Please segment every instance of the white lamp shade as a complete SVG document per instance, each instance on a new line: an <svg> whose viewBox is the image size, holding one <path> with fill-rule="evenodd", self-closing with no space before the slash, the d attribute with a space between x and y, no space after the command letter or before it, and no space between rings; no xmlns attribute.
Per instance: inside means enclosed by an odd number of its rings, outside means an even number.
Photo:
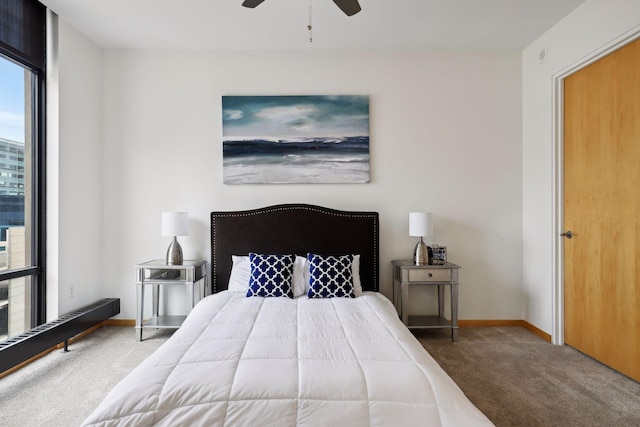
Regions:
<svg viewBox="0 0 640 427"><path fill-rule="evenodd" d="M161 215L162 222L161 227L161 236L183 236L188 235L188 212L163 212Z"/></svg>
<svg viewBox="0 0 640 427"><path fill-rule="evenodd" d="M433 236L433 230L432 213L418 212L413 212L409 214L409 236L418 236L422 237Z"/></svg>

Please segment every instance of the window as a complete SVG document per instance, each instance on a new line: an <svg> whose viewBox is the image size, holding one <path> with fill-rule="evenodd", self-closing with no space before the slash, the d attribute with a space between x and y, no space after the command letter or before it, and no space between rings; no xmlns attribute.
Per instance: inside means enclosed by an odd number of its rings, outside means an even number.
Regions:
<svg viewBox="0 0 640 427"><path fill-rule="evenodd" d="M44 78L45 56L45 8L37 0L1 0L0 5L0 159L0 256L0 341L22 333L45 322L44 263L44 204L45 198L44 175Z"/></svg>

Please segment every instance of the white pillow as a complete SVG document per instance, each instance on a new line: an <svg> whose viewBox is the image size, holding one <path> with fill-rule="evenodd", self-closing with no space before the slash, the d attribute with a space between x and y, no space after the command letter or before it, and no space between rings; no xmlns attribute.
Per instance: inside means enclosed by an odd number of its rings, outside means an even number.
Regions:
<svg viewBox="0 0 640 427"><path fill-rule="evenodd" d="M249 256L242 256L232 255L233 264L229 280L228 287L229 291L246 293L248 289L251 271ZM309 288L310 278L309 262L306 257L296 256L293 271L293 292L294 298L307 294ZM359 273L360 269L360 255L354 255L354 259L352 265L352 272L354 289L354 293L356 297L362 296L363 292Z"/></svg>
<svg viewBox="0 0 640 427"><path fill-rule="evenodd" d="M297 256L294 263L293 274L293 292L294 298L304 295L307 293L309 286L309 267L308 262L306 258L301 256Z"/></svg>
<svg viewBox="0 0 640 427"><path fill-rule="evenodd" d="M229 280L228 287L229 291L246 293L248 289L251 271L249 256L241 256L233 255L232 260L233 264Z"/></svg>
<svg viewBox="0 0 640 427"><path fill-rule="evenodd" d="M360 273L360 254L354 256L352 264L352 272L354 291L355 297L359 297L363 295L363 292L361 284Z"/></svg>

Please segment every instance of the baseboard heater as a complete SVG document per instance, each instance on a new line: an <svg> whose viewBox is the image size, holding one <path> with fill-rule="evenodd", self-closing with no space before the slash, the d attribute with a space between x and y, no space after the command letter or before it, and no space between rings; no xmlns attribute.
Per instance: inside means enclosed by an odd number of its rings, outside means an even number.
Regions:
<svg viewBox="0 0 640 427"><path fill-rule="evenodd" d="M0 343L0 373L12 368L29 359L61 343L65 343L65 349L69 339L78 334L120 313L120 298L107 298L62 316L56 320L43 324Z"/></svg>

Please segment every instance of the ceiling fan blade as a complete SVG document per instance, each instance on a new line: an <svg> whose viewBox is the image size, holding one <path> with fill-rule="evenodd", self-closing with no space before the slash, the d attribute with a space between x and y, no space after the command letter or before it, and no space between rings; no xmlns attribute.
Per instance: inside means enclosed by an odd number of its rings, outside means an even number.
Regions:
<svg viewBox="0 0 640 427"><path fill-rule="evenodd" d="M351 16L361 11L361 8L359 4L358 0L333 0L336 5L348 16Z"/></svg>
<svg viewBox="0 0 640 427"><path fill-rule="evenodd" d="M265 0L245 0L242 4L242 6L249 8L254 8L262 3Z"/></svg>

